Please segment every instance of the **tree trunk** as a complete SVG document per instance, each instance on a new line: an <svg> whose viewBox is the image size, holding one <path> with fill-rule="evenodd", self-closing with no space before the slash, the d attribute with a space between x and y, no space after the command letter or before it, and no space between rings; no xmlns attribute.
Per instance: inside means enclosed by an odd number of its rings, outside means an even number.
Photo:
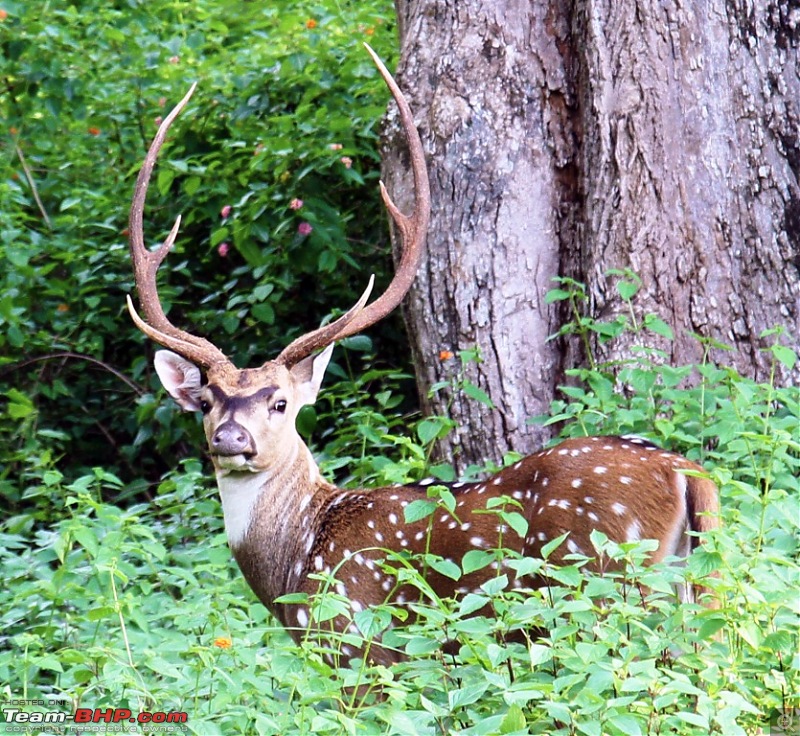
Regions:
<svg viewBox="0 0 800 736"><path fill-rule="evenodd" d="M526 425L526 418L546 411L565 369L586 360L577 346L547 340L565 315L543 301L553 276L565 275L587 284L590 315L608 320L626 307L607 276L609 269L632 269L643 281L634 303L637 322L653 312L673 327L674 341L643 333L592 350L599 359L629 358L632 341L662 348L674 364L698 361L702 349L690 331L734 346L726 360L745 374L764 379L770 370L760 331L780 324L787 328L787 339L797 344L800 303L800 192L797 181L800 164L800 86L797 51L800 13L786 2L752 4L736 0L695 3L535 2L520 0L396 0L401 40L400 85L407 91L427 148L434 206L426 258L408 302L406 316L425 409L451 415L459 427L443 448L443 456L461 468L471 462L498 460L508 450L531 452L547 438L543 429ZM484 362L466 365L466 379L487 392L496 405L494 411L456 392L443 391L427 400L429 386L457 377L458 361L440 356L477 346ZM403 139L394 124L387 126L384 177L398 201L410 206L411 186Z"/></svg>

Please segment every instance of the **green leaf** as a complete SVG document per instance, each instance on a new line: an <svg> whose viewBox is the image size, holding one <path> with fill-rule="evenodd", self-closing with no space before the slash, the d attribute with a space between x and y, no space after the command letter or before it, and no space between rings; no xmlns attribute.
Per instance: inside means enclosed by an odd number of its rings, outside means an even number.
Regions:
<svg viewBox="0 0 800 736"><path fill-rule="evenodd" d="M81 203L81 197L66 197L60 204L59 211L64 212Z"/></svg>
<svg viewBox="0 0 800 736"><path fill-rule="evenodd" d="M792 370L797 363L798 357L794 350L782 345L776 344L768 348L775 358L777 360L788 369Z"/></svg>
<svg viewBox="0 0 800 736"><path fill-rule="evenodd" d="M27 267L30 259L30 255L27 249L21 248L10 245L5 248L5 255L8 260L14 267L19 269ZM6 318L10 310L4 310Z"/></svg>
<svg viewBox="0 0 800 736"><path fill-rule="evenodd" d="M426 518L430 516L434 513L438 506L436 502L428 499L417 499L408 504L404 509L405 524L411 524Z"/></svg>
<svg viewBox="0 0 800 736"><path fill-rule="evenodd" d="M471 383L465 382L462 389L464 394L491 409L496 407L488 395L483 390Z"/></svg>
<svg viewBox="0 0 800 736"><path fill-rule="evenodd" d="M373 348L373 342L371 338L365 335L356 335L345 338L339 342L340 344L347 349L363 353L370 352Z"/></svg>
<svg viewBox="0 0 800 736"><path fill-rule="evenodd" d="M527 728L527 722L522 708L518 705L512 704L509 708L500 725L500 734L510 734L515 732L522 731Z"/></svg>
<svg viewBox="0 0 800 736"><path fill-rule="evenodd" d="M224 227L217 228L212 234L210 243L212 247L215 247L224 241L229 237L230 233L229 228L222 226Z"/></svg>
<svg viewBox="0 0 800 736"><path fill-rule="evenodd" d="M540 644L533 643L528 646L528 651L531 667L536 668L549 662L553 659L554 652L551 647Z"/></svg>
<svg viewBox="0 0 800 736"><path fill-rule="evenodd" d="M451 710L475 703L484 695L488 687L488 683L477 683L475 684L449 691L448 696L449 705Z"/></svg>
<svg viewBox="0 0 800 736"><path fill-rule="evenodd" d="M515 511L501 511L500 516L514 531L521 540L526 538L528 530L528 522L523 515Z"/></svg>
<svg viewBox="0 0 800 736"><path fill-rule="evenodd" d="M644 325L651 331L670 340L674 340L674 335L670 326L665 322L654 315L647 315L644 320Z"/></svg>
<svg viewBox="0 0 800 736"><path fill-rule="evenodd" d="M629 281L621 280L616 283L616 288L621 298L626 302L631 300L639 290L639 284Z"/></svg>
<svg viewBox="0 0 800 736"><path fill-rule="evenodd" d="M89 621L96 621L107 618L111 618L116 616L116 612L113 606L104 605L102 606L91 608L86 612L86 616Z"/></svg>
<svg viewBox="0 0 800 736"><path fill-rule="evenodd" d="M548 559L553 552L566 540L570 533L565 533L544 544L541 550L541 555L544 559Z"/></svg>
<svg viewBox="0 0 800 736"><path fill-rule="evenodd" d="M559 289L551 289L546 293L545 298L545 302L548 304L569 299L571 295L571 292L565 290Z"/></svg>
<svg viewBox="0 0 800 736"><path fill-rule="evenodd" d="M162 196L168 194L175 176L175 172L168 168L163 168L157 173L156 184L159 192Z"/></svg>
<svg viewBox="0 0 800 736"><path fill-rule="evenodd" d="M251 307L250 311L254 318L265 324L270 325L274 324L275 320L275 311L271 304L264 302L265 303L256 304Z"/></svg>
<svg viewBox="0 0 800 736"><path fill-rule="evenodd" d="M456 563L451 560L439 557L438 555L426 554L424 557L425 564L440 574L453 580L458 581L461 577L462 572L460 567Z"/></svg>
<svg viewBox="0 0 800 736"><path fill-rule="evenodd" d="M22 419L32 415L35 411L35 407L29 397L17 390L12 388L5 392L5 395L10 401L7 408L10 416L14 419Z"/></svg>
<svg viewBox="0 0 800 736"><path fill-rule="evenodd" d="M491 600L488 596L481 595L473 593L468 593L460 602L458 611L460 616L465 617L469 616L479 610L490 604Z"/></svg>
<svg viewBox="0 0 800 736"><path fill-rule="evenodd" d="M433 417L422 420L417 427L417 433L420 439L423 444L428 444L443 436L449 428L449 422L437 417Z"/></svg>
<svg viewBox="0 0 800 736"><path fill-rule="evenodd" d="M495 556L491 551L474 549L465 553L462 559L462 568L465 575L482 569L486 567L494 561Z"/></svg>
<svg viewBox="0 0 800 736"><path fill-rule="evenodd" d="M606 723L613 727L626 736L639 736L643 733L641 723L634 716L624 714L620 715L614 715L606 719Z"/></svg>
<svg viewBox="0 0 800 736"><path fill-rule="evenodd" d="M185 192L188 196L192 196L197 193L202 183L202 179L197 176L191 176L186 179L183 183L183 188Z"/></svg>

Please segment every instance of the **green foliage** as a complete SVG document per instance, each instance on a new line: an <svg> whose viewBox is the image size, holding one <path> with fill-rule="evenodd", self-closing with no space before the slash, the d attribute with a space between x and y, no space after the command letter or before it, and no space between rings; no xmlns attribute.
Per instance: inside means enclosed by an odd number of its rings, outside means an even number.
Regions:
<svg viewBox="0 0 800 736"><path fill-rule="evenodd" d="M146 480L154 482L199 440L196 422L154 398L149 345L132 324L123 304L133 287L126 241L127 216L135 175L158 122L197 80L199 89L170 134L150 188L145 216L146 240L152 244L162 239L179 213L183 215L181 234L161 273L161 294L174 322L213 339L242 367L270 358L296 334L316 326L333 308L349 307L353 283L366 282L373 271L385 280L390 261L386 224L378 196L378 126L389 96L361 44L367 40L392 66L395 46L392 2L224 3L212 0L109 3L29 3L7 1L0 22L0 116L5 121L0 136L0 374L0 489L5 503L20 507L29 480L41 479L42 468L56 468L73 479L90 471L100 457L114 457L116 475L127 481L120 494L142 499ZM382 335L397 331L389 322Z"/></svg>
<svg viewBox="0 0 800 736"><path fill-rule="evenodd" d="M558 568L546 559L522 558L501 550L475 550L456 562L422 552L421 564L453 579L492 565L498 574L484 586L454 599L438 599L406 556L387 552L383 569L420 592L410 609L385 604L356 613L335 591L335 576L319 576L320 593L309 602L316 623L297 646L252 597L227 548L217 494L197 460L174 462L200 446L197 423L157 397L143 343L122 306L132 286L124 233L132 181L157 121L196 79L201 88L171 134L148 197L147 237L156 242L183 213L182 234L164 270L162 293L174 320L218 339L241 365L268 356L350 298L352 284L374 269L385 278L388 251L377 196L377 126L388 96L360 47L365 38L389 61L394 54L390 2L246 3L185 2L6 3L0 5L2 160L0 183L0 491L4 506L0 549L6 592L0 615L0 693L4 701L21 698L58 702L65 713L81 706L189 713L188 732L200 734L752 734L800 691L797 635L800 408L799 389L749 381L723 365L666 366L658 354L637 350L625 365L603 366L591 355L589 334L610 341L627 329L672 338L669 326L652 314L637 323L632 310L607 324L585 314L582 285L563 279L547 300L566 300L573 316L558 337L584 341L590 369L575 370L544 421L564 436L634 432L701 462L721 488L724 527L682 568L640 566L649 543L615 545L595 534L595 554L627 561L623 574L599 577L585 572L581 556ZM330 369L339 381L299 418L302 432L316 439L324 473L348 485L380 485L432 476L452 481L452 467L431 465L432 445L455 426L447 416L408 420L409 376L377 364L371 340L351 338ZM359 660L345 666L347 648L368 648L376 637L409 657L391 670ZM673 586L703 578L723 600L719 611L676 603ZM445 486L431 486L427 497L405 509L409 520L454 510L455 499ZM493 406L462 370L453 381L433 388ZM525 533L524 521L509 498L491 508L515 534ZM793 366L798 357L775 329L770 354L776 363ZM511 580L545 572L553 583L542 590L514 589ZM636 275L620 271L617 292L630 303L639 287ZM337 615L351 619L358 633L324 634ZM465 350L462 365L481 356Z"/></svg>
<svg viewBox="0 0 800 736"><path fill-rule="evenodd" d="M797 388L755 383L722 366L666 367L643 352L614 377L607 365L576 373L546 421L559 424L562 436L638 431L701 462L721 488L723 525L684 566L641 566L652 541L618 545L595 533L593 554L626 562L620 574L597 576L583 569L587 558L575 555L559 568L547 559L564 537L546 545L544 559L521 558L503 550L477 550L454 562L422 552L421 564L453 579L492 565L497 575L478 589L451 599L438 599L406 555L387 552L381 569L420 594L407 608L387 604L356 612L335 590L336 572L318 576L321 591L308 602L314 621L296 645L249 592L226 547L217 497L195 460L168 474L150 503L119 507L120 480L100 468L72 481L48 465L36 494L46 492L58 519L37 529L11 521L4 525L1 554L10 598L0 617L6 645L0 652L0 678L4 697L63 698L65 712L77 705L188 712L188 732L200 734L573 734L626 736L638 734L747 734L766 727L772 714L789 705L800 687L796 603L800 592L797 542L800 522L800 393ZM408 427L395 387L403 376L374 370L353 379L346 363L336 368L343 379L303 422L323 438L323 467L349 482L383 483L418 478L429 469L430 445L448 425L423 419ZM405 509L408 521L455 510L455 498L445 486L430 486L427 497ZM722 599L719 610L678 603L674 588L701 579ZM359 659L346 665L347 652L372 647L379 635L383 645L409 655L390 669ZM526 532L512 499L501 499L487 512L501 515L513 534ZM552 583L539 591L512 587L515 577L545 573ZM357 627L339 635L330 634L330 622L340 616ZM15 394L9 397L21 419L29 415L29 403ZM792 351L772 349L776 362L797 359ZM461 390L459 378L445 390Z"/></svg>

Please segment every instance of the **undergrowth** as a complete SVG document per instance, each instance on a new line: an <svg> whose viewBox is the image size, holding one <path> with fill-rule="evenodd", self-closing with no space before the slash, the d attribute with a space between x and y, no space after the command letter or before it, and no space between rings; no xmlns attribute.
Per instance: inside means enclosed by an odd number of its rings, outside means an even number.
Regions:
<svg viewBox="0 0 800 736"><path fill-rule="evenodd" d="M684 567L640 564L652 541L618 546L595 534L595 554L626 560L624 574L597 576L583 569L587 559L577 557L561 568L545 560L513 559L479 590L456 599L433 600L405 557L387 553L384 568L421 590L413 624L403 625L407 611L387 603L353 614L346 600L329 591L312 603L318 625L338 615L351 615L361 634L321 635L312 627L296 645L247 588L228 551L216 491L198 460L187 461L164 478L151 502L121 508L108 500L117 496L121 481L101 468L70 482L54 469L38 474L26 492L47 497L53 523L35 524L19 515L3 523L0 547L7 594L1 613L0 693L6 704L24 698L24 710L74 712L77 706L188 713L187 732L199 734L620 734L743 734L765 729L775 714L795 705L800 686L797 631L800 570L797 559L800 482L800 393L797 388L757 383L722 365L669 366L643 351L626 365L574 371L549 416L536 419L557 426L560 437L637 432L702 464L720 488L723 526ZM445 420L418 419L411 434L394 389L402 375L368 370L335 388L335 403L322 400L305 422L324 438L318 449L324 472L350 485L416 481L430 470L430 445L448 426ZM341 651L377 636L409 657L390 669L359 660L346 665ZM702 577L722 601L717 611L676 601L675 586ZM553 584L541 590L511 589L509 579L545 567ZM771 351L775 361L796 361L777 330ZM367 382L381 380L381 394L364 399ZM476 562L465 559L448 572L458 578ZM583 320L572 329L598 330L597 322ZM482 396L462 384L450 388ZM529 633L534 626L546 633L537 639ZM443 653L446 641L454 642L454 653ZM475 615L489 607L493 616Z"/></svg>

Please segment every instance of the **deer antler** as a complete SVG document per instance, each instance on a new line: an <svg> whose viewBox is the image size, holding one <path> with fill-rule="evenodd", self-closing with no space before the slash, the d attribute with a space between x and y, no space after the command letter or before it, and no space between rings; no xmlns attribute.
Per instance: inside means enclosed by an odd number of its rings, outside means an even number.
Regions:
<svg viewBox="0 0 800 736"><path fill-rule="evenodd" d="M395 205L381 181L382 199L400 232L402 251L400 263L390 284L379 298L365 307L373 286L374 277L357 303L347 312L332 323L299 337L283 350L276 360L289 366L337 340L357 333L380 320L398 306L413 282L421 256L430 215L430 193L423 148L408 103L388 70L370 47L365 45L396 101L408 143L415 186L415 207L412 216L405 216ZM162 245L152 252L145 247L143 231L143 210L150 178L157 158L169 128L191 97L197 85L193 84L185 96L162 122L151 144L138 176L130 212L130 246L137 289L145 319L138 315L129 296L127 302L132 319L139 329L156 342L173 350L205 368L221 363L230 363L227 357L212 343L175 327L167 318L160 303L157 287L157 271L173 244L179 229L180 215Z"/></svg>
<svg viewBox="0 0 800 736"><path fill-rule="evenodd" d="M189 101L196 88L195 82L184 97L162 122L153 140L140 170L135 187L129 218L129 240L137 291L146 322L137 313L128 294L127 304L130 315L138 328L157 343L173 350L203 367L208 368L215 364L230 361L217 347L207 340L193 335L177 328L167 319L160 302L157 286L157 271L175 241L181 220L179 215L166 240L154 251L148 250L145 245L143 231L143 211L150 178L157 158L171 124Z"/></svg>
<svg viewBox="0 0 800 736"><path fill-rule="evenodd" d="M386 207L399 230L402 244L401 258L392 281L380 297L363 309L358 306L366 300L369 289L358 303L344 315L332 323L299 337L283 350L276 360L287 365L293 365L303 358L335 341L357 333L381 320L398 306L409 289L416 274L424 245L430 214L430 192L423 147L413 120L413 114L402 92L385 66L369 45L364 44L397 103L403 128L407 138L415 189L415 206L411 216L404 215L393 202L382 182L380 184L382 197Z"/></svg>

